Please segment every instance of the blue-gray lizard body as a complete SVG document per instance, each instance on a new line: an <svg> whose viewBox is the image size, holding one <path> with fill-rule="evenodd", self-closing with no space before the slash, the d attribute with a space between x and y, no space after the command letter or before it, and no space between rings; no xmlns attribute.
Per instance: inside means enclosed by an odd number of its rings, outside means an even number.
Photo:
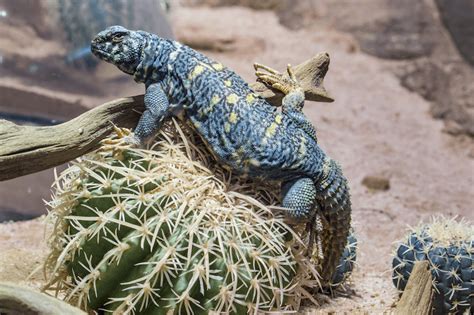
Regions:
<svg viewBox="0 0 474 315"><path fill-rule="evenodd" d="M317 143L314 129L302 112L304 94L289 69L289 79L263 66L257 66L257 75L264 81L280 89L286 94L281 112L255 93L245 81L231 70L184 45L142 31L131 31L119 26L113 26L98 34L92 43L92 52L102 59L114 64L123 71L134 76L135 81L145 83L145 111L130 141L139 144L153 136L165 118L172 115L183 117L191 123L220 162L239 173L282 182L283 206L288 208L287 216L294 221L313 222L318 210L323 219L324 227L322 237L324 263L321 271L326 280L330 278L338 262L348 236L351 210L347 183L338 165L324 153Z"/></svg>

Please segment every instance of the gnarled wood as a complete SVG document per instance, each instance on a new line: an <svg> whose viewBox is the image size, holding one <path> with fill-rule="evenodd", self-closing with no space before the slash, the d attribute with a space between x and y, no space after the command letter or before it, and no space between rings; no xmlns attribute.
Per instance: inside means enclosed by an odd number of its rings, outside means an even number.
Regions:
<svg viewBox="0 0 474 315"><path fill-rule="evenodd" d="M87 153L99 147L100 141L109 135L113 129L112 123L118 126L131 128L136 126L140 115L144 111L143 95L139 95L112 101L99 106L69 121L59 125L46 127L26 126L20 126L5 120L0 120L0 181L11 179L43 170L62 164ZM295 74L302 84L307 100L320 101L332 101L323 87L323 78L326 73L328 63L323 54L319 54L294 68ZM260 82L256 82L251 85L253 89L264 97L275 106L280 106L283 95L279 92L268 87ZM323 64L322 60L326 60Z"/></svg>
<svg viewBox="0 0 474 315"><path fill-rule="evenodd" d="M432 310L433 291L432 286L432 278L429 269L429 265L428 261L420 261L415 263L415 264L404 292L396 308L395 314L400 315L411 314L430 315Z"/></svg>
<svg viewBox="0 0 474 315"><path fill-rule="evenodd" d="M113 124L123 127L133 127L137 124L140 114L144 110L143 95L115 100L97 107L69 121L59 125L46 127L26 126L20 126L5 120L0 120L0 180L5 180L29 174L62 164L99 147L100 141L110 134L113 129Z"/></svg>
<svg viewBox="0 0 474 315"><path fill-rule="evenodd" d="M66 314L73 315L86 315L86 313L62 301L42 293L36 292L28 288L9 283L0 283L0 314L12 314L35 315L62 315Z"/></svg>

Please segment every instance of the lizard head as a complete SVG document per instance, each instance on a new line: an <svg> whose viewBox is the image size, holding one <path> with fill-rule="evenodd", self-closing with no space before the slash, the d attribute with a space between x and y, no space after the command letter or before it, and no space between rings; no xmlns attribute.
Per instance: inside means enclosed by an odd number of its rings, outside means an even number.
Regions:
<svg viewBox="0 0 474 315"><path fill-rule="evenodd" d="M94 55L105 61L115 65L124 72L129 74L133 74L140 62L143 44L143 40L142 35L138 32L129 30L121 26L112 26L97 34L91 43L91 50Z"/></svg>

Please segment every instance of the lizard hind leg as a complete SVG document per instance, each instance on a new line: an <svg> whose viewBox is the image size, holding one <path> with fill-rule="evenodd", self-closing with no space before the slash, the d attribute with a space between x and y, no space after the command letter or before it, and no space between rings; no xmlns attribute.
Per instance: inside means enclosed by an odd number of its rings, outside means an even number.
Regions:
<svg viewBox="0 0 474 315"><path fill-rule="evenodd" d="M289 221L296 223L309 222L313 216L313 212L315 211L316 189L313 181L309 178L301 178L283 183L282 188L282 196L283 194L282 206L287 208L286 216Z"/></svg>
<svg viewBox="0 0 474 315"><path fill-rule="evenodd" d="M308 237L307 252L310 253L313 251L316 229L316 212L317 208L316 203L316 189L313 181L309 178L300 178L295 180L283 183L282 188L282 196L283 194L282 206L287 208L286 217L291 223L306 223L306 228L308 231Z"/></svg>

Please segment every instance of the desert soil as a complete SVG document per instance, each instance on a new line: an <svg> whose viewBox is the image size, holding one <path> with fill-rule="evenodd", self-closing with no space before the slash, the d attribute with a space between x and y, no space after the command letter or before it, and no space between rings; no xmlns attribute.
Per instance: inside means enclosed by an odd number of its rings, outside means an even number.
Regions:
<svg viewBox="0 0 474 315"><path fill-rule="evenodd" d="M373 314L389 311L397 299L397 293L391 282L391 253L395 242L404 236L408 226L427 220L434 214L464 217L473 221L474 179L474 144L472 139L460 136L454 137L443 132L443 123L432 118L429 113L430 104L420 96L403 88L392 70L399 62L382 60L360 52L356 42L350 35L329 29L308 27L294 32L280 25L277 18L271 11L254 11L244 8L187 8L179 7L172 14L171 19L177 38L187 42L202 42L201 48L203 52L227 65L249 81L255 81L252 64L256 61L283 70L288 63L295 65L322 51L330 53L332 63L324 84L336 101L332 103L307 103L304 111L317 128L321 145L331 157L339 161L350 182L353 208L353 223L359 240L358 265L352 277L351 292L348 297L337 297L330 303L307 312L367 312ZM25 277L39 266L46 252L41 218L32 221L0 224L0 279L23 283L36 287L41 283L41 275L37 272L30 280ZM389 190L371 190L361 184L365 176L381 176L390 182ZM127 95L117 92L117 97ZM224 46L212 45L217 42Z"/></svg>

